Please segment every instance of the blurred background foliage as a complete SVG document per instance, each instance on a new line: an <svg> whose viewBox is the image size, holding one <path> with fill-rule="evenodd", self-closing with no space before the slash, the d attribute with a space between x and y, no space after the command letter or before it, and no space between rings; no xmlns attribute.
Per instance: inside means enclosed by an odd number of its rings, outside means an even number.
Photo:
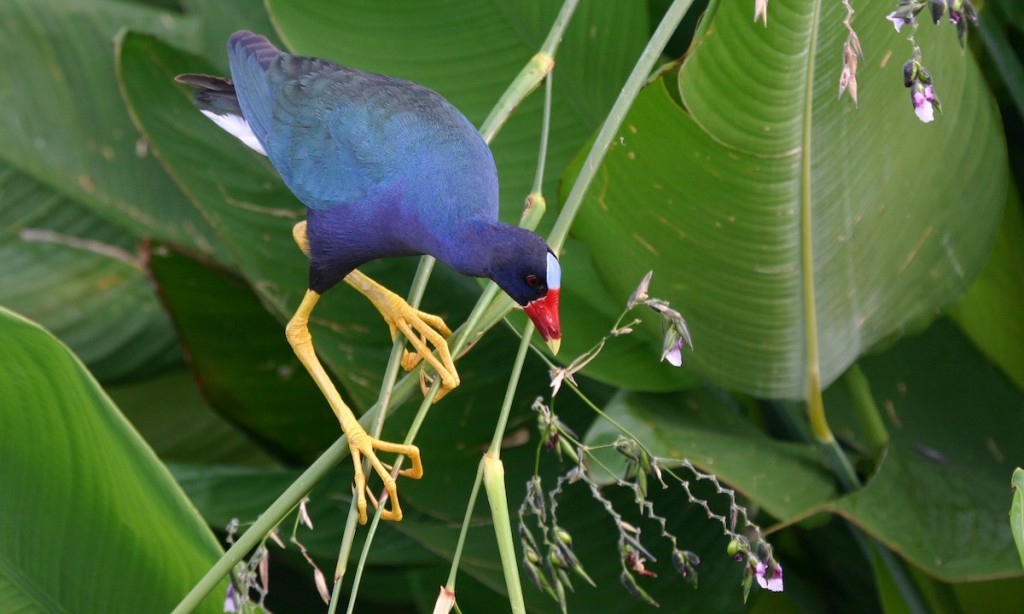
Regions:
<svg viewBox="0 0 1024 614"><path fill-rule="evenodd" d="M585 393L662 457L685 458L735 488L772 541L785 570L786 592L741 598L741 567L725 556L726 539L677 491L651 493L685 548L702 557L698 591L673 574L665 551L642 586L669 611L904 611L903 597L864 539L875 540L907 564L923 603L937 611L1020 611L1024 605L1024 581L1007 520L1011 470L1024 462L1024 233L1021 211L1024 13L1016 0L989 0L961 52L953 25L923 22L916 36L944 109L933 124L918 123L900 74L912 47L885 18L896 2L858 1L853 24L862 46L857 104L837 94L847 13L841 1L770 0L768 26L752 22L754 2L696 2L667 52L665 68L638 97L592 186L564 251L563 357L567 362L605 335L645 272L654 270L651 293L686 316L696 347L680 370L659 362L663 333L653 312L628 336L614 339L577 378ZM303 211L267 163L195 112L175 73L226 73L225 38L236 29L258 30L290 50L420 82L441 92L478 124L543 40L559 7L550 1L4 0L0 8L0 341L0 611L159 611L169 609L217 558L228 522L253 520L338 434L336 422L283 339L283 325L305 290L306 266L289 233ZM424 481L402 483L408 518L382 527L368 563L359 601L364 610L429 611L446 571L481 451L488 441L516 343L510 328L497 328L458 364L463 385L435 408L417 440L428 468ZM547 195L553 205L566 194L593 137L669 2L582 1L564 38L556 62ZM324 300L312 333L343 394L358 409L373 403L390 346L386 328L370 305L342 287ZM597 588L582 586L568 596L569 610L625 611L639 606L620 585L614 528L586 489L568 489L559 514ZM505 221L517 220L535 168L543 97L534 94L520 106L494 142ZM509 427L517 444L504 451L510 502L516 507L535 468L537 438L532 401L549 393L547 367L535 356L528 361ZM481 507L462 561L458 598L464 611L488 610L505 599L489 518ZM315 530L299 536L323 569L333 569L352 471L345 462L310 494ZM810 364L821 370L829 421L864 483L851 493L841 490L807 429L803 402ZM294 548L273 551L270 609L307 612L319 607L310 568ZM456 326L465 317L482 286L438 267L424 305ZM564 391L555 407L562 420L594 446L615 440L615 430ZM416 268L412 259L373 263L366 272L401 293ZM866 391L877 407L889 441L878 447L860 420ZM606 496L652 536L658 529L628 515L632 497L610 485ZM413 413L403 406L389 420L385 437L401 437ZM529 611L557 611L550 598L527 586ZM542 451L542 473L550 478L568 469ZM204 605L220 610L224 587ZM808 336L817 340L818 360L808 356Z"/></svg>

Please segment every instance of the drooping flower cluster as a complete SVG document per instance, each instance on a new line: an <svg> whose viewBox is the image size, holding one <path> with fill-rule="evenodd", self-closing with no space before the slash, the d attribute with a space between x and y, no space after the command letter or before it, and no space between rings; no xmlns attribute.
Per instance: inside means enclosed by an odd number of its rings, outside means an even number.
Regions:
<svg viewBox="0 0 1024 614"><path fill-rule="evenodd" d="M896 10L886 16L898 33L905 26L911 26L912 30L908 38L913 46L913 57L904 66L903 74L905 86L910 89L911 99L915 114L924 123L932 122L935 117L935 111L942 111L935 93L931 75L921 65L922 52L913 37L917 27L917 15L928 7L933 23L939 24L943 16L948 13L950 23L956 26L958 41L962 49L966 43L968 21L977 24L978 18L976 12L970 0L900 0Z"/></svg>
<svg viewBox="0 0 1024 614"><path fill-rule="evenodd" d="M973 22L977 26L977 14L970 0L900 0L896 10L885 17L892 22L898 33L904 25L911 25L916 26L916 16L928 5L933 23L937 25L948 10L949 22L957 26L957 34L961 47L965 45L967 33L967 21Z"/></svg>
<svg viewBox="0 0 1024 614"><path fill-rule="evenodd" d="M745 564L742 584L745 599L755 579L761 588L774 592L783 592L783 566L775 560L770 544L761 540L755 548L751 548L749 541L742 537L732 539L726 552L735 560Z"/></svg>

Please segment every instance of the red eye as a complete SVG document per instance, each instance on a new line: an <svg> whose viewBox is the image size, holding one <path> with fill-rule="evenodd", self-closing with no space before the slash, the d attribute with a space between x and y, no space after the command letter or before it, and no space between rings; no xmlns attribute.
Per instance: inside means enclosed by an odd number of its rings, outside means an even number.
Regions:
<svg viewBox="0 0 1024 614"><path fill-rule="evenodd" d="M525 277L525 281L527 285L533 288L538 288L542 285L540 279L536 275L530 274Z"/></svg>

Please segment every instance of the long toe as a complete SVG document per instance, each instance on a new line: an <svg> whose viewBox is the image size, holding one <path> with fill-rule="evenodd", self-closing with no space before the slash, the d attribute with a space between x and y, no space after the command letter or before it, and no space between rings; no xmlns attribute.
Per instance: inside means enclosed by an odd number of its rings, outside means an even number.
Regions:
<svg viewBox="0 0 1024 614"><path fill-rule="evenodd" d="M423 470L419 450L416 446L387 442L367 436L350 443L356 475L355 479L357 503L360 524L367 524L366 504L367 494L374 507L380 506L366 482L360 457L367 459L375 472L382 482L391 506L386 505L381 511L381 519L399 521L403 516L399 500L398 487L390 465L383 463L378 456L377 452L391 453L407 457L413 466L397 472L399 476L417 479L422 478Z"/></svg>

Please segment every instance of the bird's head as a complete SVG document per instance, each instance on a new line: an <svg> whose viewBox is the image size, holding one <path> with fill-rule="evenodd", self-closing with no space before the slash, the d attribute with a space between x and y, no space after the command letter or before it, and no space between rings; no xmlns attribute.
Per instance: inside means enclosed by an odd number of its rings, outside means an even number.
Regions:
<svg viewBox="0 0 1024 614"><path fill-rule="evenodd" d="M561 270L558 259L543 240L537 234L517 228L514 240L502 252L493 264L490 276L504 291L524 309L553 353L557 353L561 339L559 312L559 301Z"/></svg>

